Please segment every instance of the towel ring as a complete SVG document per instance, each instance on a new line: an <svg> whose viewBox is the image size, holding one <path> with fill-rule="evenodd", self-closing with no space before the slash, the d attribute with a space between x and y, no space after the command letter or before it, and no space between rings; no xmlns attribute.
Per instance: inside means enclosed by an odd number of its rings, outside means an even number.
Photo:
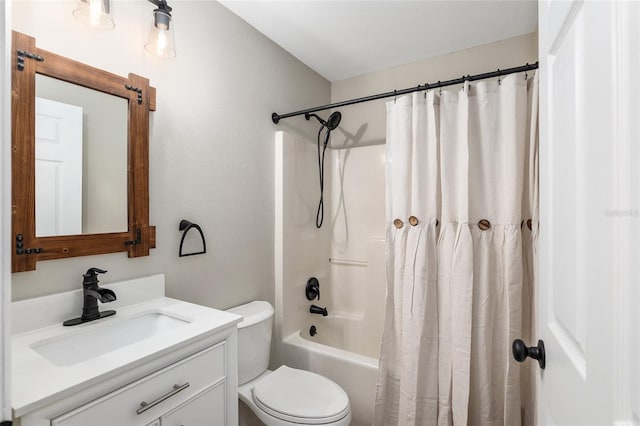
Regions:
<svg viewBox="0 0 640 426"><path fill-rule="evenodd" d="M193 255L206 254L206 243L204 235L202 230L200 226L187 220L183 219L179 225L179 230L183 232L180 243L179 250L179 257L191 256ZM183 244L187 233L194 227L199 233L201 237L203 250L199 252L183 253Z"/></svg>

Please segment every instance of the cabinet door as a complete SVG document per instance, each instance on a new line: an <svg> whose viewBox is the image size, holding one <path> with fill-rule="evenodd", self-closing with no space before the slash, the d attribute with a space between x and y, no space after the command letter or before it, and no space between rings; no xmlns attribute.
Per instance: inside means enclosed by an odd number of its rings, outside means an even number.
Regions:
<svg viewBox="0 0 640 426"><path fill-rule="evenodd" d="M226 380L219 383L197 395L174 410L161 418L161 426L226 426L226 403L225 399L226 393Z"/></svg>
<svg viewBox="0 0 640 426"><path fill-rule="evenodd" d="M52 426L135 426L148 425L163 414L187 401L218 383L225 381L225 342L206 349L163 369L52 420Z"/></svg>

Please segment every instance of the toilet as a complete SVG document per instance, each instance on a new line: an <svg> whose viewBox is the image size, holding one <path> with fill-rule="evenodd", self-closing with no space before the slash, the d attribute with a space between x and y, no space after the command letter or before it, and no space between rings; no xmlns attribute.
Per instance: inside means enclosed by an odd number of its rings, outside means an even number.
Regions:
<svg viewBox="0 0 640 426"><path fill-rule="evenodd" d="M270 353L274 309L268 302L254 301L227 311L245 317L238 325L238 389L239 399L245 403L262 422L269 426L322 425L338 426L349 425L351 420L351 411L347 393L338 385L324 376L311 372L282 366L272 371L267 369Z"/></svg>

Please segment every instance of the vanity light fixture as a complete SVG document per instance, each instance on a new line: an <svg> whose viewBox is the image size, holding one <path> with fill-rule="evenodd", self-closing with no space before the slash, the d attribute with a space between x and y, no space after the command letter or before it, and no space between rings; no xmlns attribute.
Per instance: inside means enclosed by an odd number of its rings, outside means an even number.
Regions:
<svg viewBox="0 0 640 426"><path fill-rule="evenodd" d="M165 0L147 0L158 7L153 12L153 20L148 41L145 45L145 49L150 53L156 56L164 58L172 58L176 56L175 43L171 13L172 9Z"/></svg>
<svg viewBox="0 0 640 426"><path fill-rule="evenodd" d="M73 16L79 21L87 25L98 29L105 30L113 29L115 26L114 22L110 14L110 9L109 0L78 0L78 7L73 12Z"/></svg>

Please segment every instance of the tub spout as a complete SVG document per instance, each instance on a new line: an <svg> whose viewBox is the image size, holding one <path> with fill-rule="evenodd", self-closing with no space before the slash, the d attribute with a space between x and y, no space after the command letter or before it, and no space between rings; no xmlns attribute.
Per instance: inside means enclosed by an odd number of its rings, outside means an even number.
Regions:
<svg viewBox="0 0 640 426"><path fill-rule="evenodd" d="M326 307L324 308L314 305L311 305L310 308L310 313L315 314L320 314L323 316L328 316L328 313Z"/></svg>

